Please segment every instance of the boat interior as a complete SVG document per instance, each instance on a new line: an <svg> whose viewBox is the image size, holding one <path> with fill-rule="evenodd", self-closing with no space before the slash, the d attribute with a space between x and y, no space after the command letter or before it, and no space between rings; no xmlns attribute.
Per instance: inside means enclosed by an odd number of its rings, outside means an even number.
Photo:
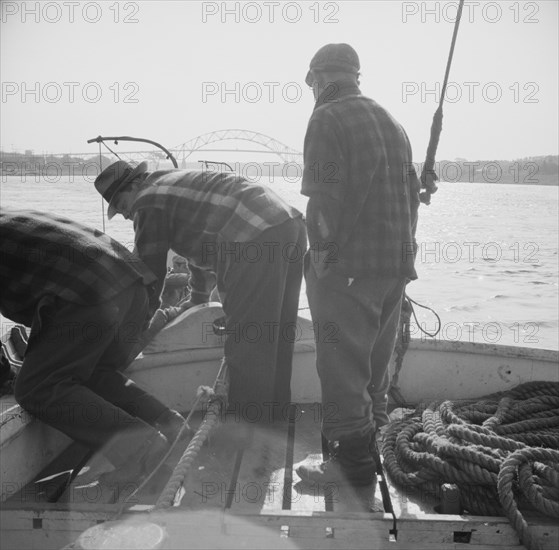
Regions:
<svg viewBox="0 0 559 550"><path fill-rule="evenodd" d="M121 524L138 533L148 525L157 530L153 548L388 548L401 549L524 548L514 527L506 517L471 515L461 508L452 487L443 495L399 486L381 469L370 485L356 488L343 483L320 487L303 483L295 470L302 461L321 462L328 457L328 449L321 437L320 425L324 414L316 392L317 382L314 366L314 342L303 336L295 348L301 378L294 381L294 402L271 422L261 416L214 413L209 404L196 404L196 388L219 377L222 349L211 338L204 348L175 349L176 333L194 319L179 319L137 359L130 372L135 380L157 389L170 405L191 416L190 425L200 433L209 420L214 423L193 451L187 440L178 440L166 462L146 484L104 485L99 476L113 468L101 454L96 454L24 413L10 396L2 396L2 466L1 536L3 548L95 548L101 544L82 537L84 533ZM557 353L540 351L529 359L517 350L504 349L488 369L487 357L495 357L495 349L474 350L464 346L426 346L416 342L410 345L408 360L431 366L424 368L422 384L404 368L400 374L400 397L408 398L406 403L391 402L391 418L398 421L420 400L431 398L447 386L459 388L465 398L486 393L471 385L471 377L465 375L459 385L436 374L436 355L448 370L465 368L459 361L466 361L472 374L476 357L485 370L486 391L515 385L520 372L525 372L529 363L532 378L556 380ZM555 520L537 512L526 512L524 516L542 549L557 548L559 529ZM178 488L164 504L162 500L176 464L183 460L190 450L191 457ZM209 307L197 314L218 318L221 309ZM456 359L460 353L471 352L469 358ZM302 335L310 328L303 319ZM382 446L382 430L377 439ZM153 382L165 378L166 384Z"/></svg>

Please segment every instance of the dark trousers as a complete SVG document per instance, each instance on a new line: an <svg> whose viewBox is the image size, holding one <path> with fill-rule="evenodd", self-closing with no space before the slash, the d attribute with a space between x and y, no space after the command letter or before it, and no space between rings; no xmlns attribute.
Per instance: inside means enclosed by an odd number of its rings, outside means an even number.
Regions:
<svg viewBox="0 0 559 550"><path fill-rule="evenodd" d="M390 381L388 371L397 333L401 303L406 280L397 278L348 279L329 270L323 278L318 278L312 263L306 263L305 274L307 289L317 348L317 368L321 383L322 395L322 431L326 439L333 441L365 437L377 427L387 422L387 393Z"/></svg>
<svg viewBox="0 0 559 550"><path fill-rule="evenodd" d="M95 450L101 450L116 467L133 454L154 431L150 425L168 407L140 388L122 373L132 349L138 344L147 311L147 294L142 284L137 283L109 302L88 306L70 303L53 296L46 296L40 303L35 313L26 354L15 384L15 397L22 407L33 415L79 442Z"/></svg>
<svg viewBox="0 0 559 550"><path fill-rule="evenodd" d="M303 257L306 249L306 229L302 219L291 219L286 222L263 232L259 238L249 243L229 243L229 255L221 254L218 272L218 288L226 317L226 331L225 354L229 367L230 380L229 395L229 410L248 422L273 420L284 416L291 396L290 389L294 343L297 338L297 315L302 276Z"/></svg>

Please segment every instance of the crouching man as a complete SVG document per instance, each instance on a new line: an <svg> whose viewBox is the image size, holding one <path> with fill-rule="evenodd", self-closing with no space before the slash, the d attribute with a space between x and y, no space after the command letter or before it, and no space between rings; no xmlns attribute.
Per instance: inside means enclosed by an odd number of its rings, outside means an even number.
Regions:
<svg viewBox="0 0 559 550"><path fill-rule="evenodd" d="M184 419L153 396L140 388L122 373L134 355L150 317L149 297L155 278L148 268L123 246L103 233L62 217L37 211L9 211L2 209L0 213L0 285L2 289L0 311L7 318L31 328L27 349L14 386L15 399L29 413L95 451L101 451L116 468L105 477L107 482L139 480L153 468L168 450L169 440L176 436Z"/></svg>
<svg viewBox="0 0 559 550"><path fill-rule="evenodd" d="M167 254L170 249L187 259L191 275L191 304L196 305L208 302L216 282L226 319L224 349L230 375L229 400L230 410L242 420L248 420L248 410L257 413L248 421L261 420L265 422L282 418L290 399L290 385L299 296L302 277L302 261L306 248L306 232L301 213L287 204L269 188L250 183L235 174L179 170L148 171L146 162L136 165L119 161L104 170L95 181L96 188L108 203L108 218L118 213L134 221L136 252L158 278L156 295L160 293L165 280Z"/></svg>

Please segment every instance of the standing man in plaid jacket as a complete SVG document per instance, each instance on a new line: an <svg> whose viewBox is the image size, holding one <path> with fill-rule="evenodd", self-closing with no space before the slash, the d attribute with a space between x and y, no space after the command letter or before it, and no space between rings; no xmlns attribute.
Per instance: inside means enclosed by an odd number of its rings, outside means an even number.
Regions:
<svg viewBox="0 0 559 550"><path fill-rule="evenodd" d="M306 83L312 88L316 102L305 136L302 193L309 197L306 216L310 247L305 264L307 290L317 343L317 367L321 382L323 407L322 433L330 445L331 459L319 465L301 465L297 471L303 481L365 485L372 482L376 463L369 449L375 430L387 422L388 367L395 342L402 298L406 282L417 277L414 267L416 225L420 184L412 164L411 148L405 131L382 106L361 94L359 87L359 58L354 49L346 44L329 44L319 49L311 61Z"/></svg>
<svg viewBox="0 0 559 550"><path fill-rule="evenodd" d="M104 476L107 483L138 481L149 473L167 451L169 440L174 440L184 421L182 416L139 387L122 372L140 350L143 331L149 323L148 308L149 296L156 278L143 263L123 246L103 233L66 218L42 212L1 209L0 214L0 289L0 313L9 319L31 328L26 352L14 386L15 398L26 411L94 451L101 451L116 468Z"/></svg>
<svg viewBox="0 0 559 550"><path fill-rule="evenodd" d="M290 400L290 387L303 258L307 247L305 226L300 213L286 203L269 188L252 184L234 174L208 171L164 170L148 172L146 161L135 166L124 161L118 161L104 170L95 181L95 186L108 203L108 218L118 213L134 221L136 252L157 277L154 308L158 306L159 297L167 270L167 254L170 249L188 260L191 290L190 306L207 303L216 284L226 318L224 351L230 374L229 409L238 419L253 422L285 418Z"/></svg>

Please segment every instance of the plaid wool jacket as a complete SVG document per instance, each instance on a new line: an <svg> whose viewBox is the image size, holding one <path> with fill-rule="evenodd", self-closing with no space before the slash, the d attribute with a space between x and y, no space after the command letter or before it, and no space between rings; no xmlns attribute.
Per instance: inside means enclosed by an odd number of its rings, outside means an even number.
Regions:
<svg viewBox="0 0 559 550"><path fill-rule="evenodd" d="M347 277L383 276L417 278L414 264L416 247L415 240L420 183L412 163L411 147L404 129L382 106L361 94L358 86L342 81L331 84L318 99L308 125L304 146L304 168L301 193L312 198L319 193L328 196L338 208L334 208L336 220L329 220L336 231L330 237L331 243L323 243L317 231L313 231L314 222L312 210L307 211L310 247L336 251L334 256L329 258L330 268Z"/></svg>
<svg viewBox="0 0 559 550"><path fill-rule="evenodd" d="M192 301L198 303L207 301L216 281L216 274L225 257L234 262L238 249L234 243L248 243L257 238L267 229L277 226L290 219L302 217L301 213L287 204L269 188L252 184L237 175L210 171L191 171L170 169L148 173L134 202L132 209L134 223L136 252L158 278L156 293L161 290L166 272L167 253L170 249L187 259L191 273Z"/></svg>
<svg viewBox="0 0 559 550"><path fill-rule="evenodd" d="M55 296L72 303L87 305L98 304L110 300L139 280L146 286L155 283L155 277L142 262L122 245L102 232L63 217L38 211L1 209L0 214L0 311L6 318L30 326L35 308L42 298L48 295Z"/></svg>

